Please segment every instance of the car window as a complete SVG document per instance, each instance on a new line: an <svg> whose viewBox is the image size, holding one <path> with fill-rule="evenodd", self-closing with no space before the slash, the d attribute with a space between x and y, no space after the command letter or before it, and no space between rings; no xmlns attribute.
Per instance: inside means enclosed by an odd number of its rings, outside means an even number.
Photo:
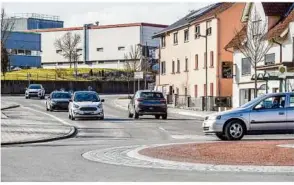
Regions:
<svg viewBox="0 0 294 185"><path fill-rule="evenodd" d="M99 102L100 100L100 98L98 97L99 96L93 93L76 93L74 99L75 102L86 102L84 101Z"/></svg>
<svg viewBox="0 0 294 185"><path fill-rule="evenodd" d="M293 107L294 107L294 95L290 95L290 105L288 106Z"/></svg>
<svg viewBox="0 0 294 185"><path fill-rule="evenodd" d="M246 108L251 106L258 102L262 99L263 99L265 95L260 95L262 96L259 96L250 101L246 103L239 107L243 108Z"/></svg>
<svg viewBox="0 0 294 185"><path fill-rule="evenodd" d="M70 99L71 97L69 93L53 93L51 97L53 99Z"/></svg>
<svg viewBox="0 0 294 185"><path fill-rule="evenodd" d="M43 87L40 85L31 85L30 84L29 89L41 89Z"/></svg>
<svg viewBox="0 0 294 185"><path fill-rule="evenodd" d="M162 93L154 92L141 92L140 96L141 98L150 99L157 99L164 98Z"/></svg>
<svg viewBox="0 0 294 185"><path fill-rule="evenodd" d="M275 96L269 97L263 100L255 106L255 109L275 109L284 108L285 106L285 98L284 94L283 96L279 95L281 96Z"/></svg>

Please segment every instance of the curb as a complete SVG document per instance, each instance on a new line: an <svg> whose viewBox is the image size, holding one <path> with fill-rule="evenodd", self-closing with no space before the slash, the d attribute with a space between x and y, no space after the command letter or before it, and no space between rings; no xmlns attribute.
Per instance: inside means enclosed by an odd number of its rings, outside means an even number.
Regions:
<svg viewBox="0 0 294 185"><path fill-rule="evenodd" d="M13 145L22 144L30 144L35 143L48 142L58 140L65 139L73 137L77 134L77 130L76 127L72 126L70 128L70 132L62 136L51 138L35 140L27 141L10 142L2 143L1 141L1 146Z"/></svg>
<svg viewBox="0 0 294 185"><path fill-rule="evenodd" d="M1 108L1 110L5 110L15 108L20 107L20 105L13 105L9 106Z"/></svg>

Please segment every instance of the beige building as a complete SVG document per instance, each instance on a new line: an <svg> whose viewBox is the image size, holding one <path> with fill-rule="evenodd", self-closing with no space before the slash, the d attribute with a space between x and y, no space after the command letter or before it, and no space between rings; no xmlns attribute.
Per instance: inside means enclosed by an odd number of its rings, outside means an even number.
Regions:
<svg viewBox="0 0 294 185"><path fill-rule="evenodd" d="M233 58L232 53L224 50L224 46L233 38L235 29L241 29L241 20L242 11L245 5L244 3L217 3L192 12L181 19L155 35L155 38L161 37L160 60L160 73L157 77L156 84L169 94L188 95L192 97L198 97L207 95L210 96L232 96L232 64ZM206 65L206 41L205 36L207 31L207 66ZM207 67L207 91L206 90L206 67ZM227 67L222 68L223 65Z"/></svg>

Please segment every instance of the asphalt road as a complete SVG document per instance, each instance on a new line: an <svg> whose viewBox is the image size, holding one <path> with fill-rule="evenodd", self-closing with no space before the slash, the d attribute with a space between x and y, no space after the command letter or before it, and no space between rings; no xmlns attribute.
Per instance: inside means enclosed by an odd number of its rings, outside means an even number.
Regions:
<svg viewBox="0 0 294 185"><path fill-rule="evenodd" d="M8 146L2 147L1 156L1 177L2 181L294 181L293 174L285 174L226 172L203 172L191 171L171 170L131 167L107 164L90 161L82 157L82 154L91 150L102 149L120 146L153 144L205 140L214 140L214 137L207 137L203 136L200 122L188 116L175 115L169 115L168 120L157 120L152 117L143 117L138 120L128 119L126 111L122 110L114 105L113 100L118 96L111 95L107 96L102 96L105 100L104 106L105 116L105 120L69 120L67 112L47 112L45 109L45 104L44 100L32 99L26 99L23 97L12 97L6 96L1 98L24 105L33 109L46 117L51 115L62 121L74 126L78 129L77 135L71 138L52 142L20 145ZM250 136L246 139L254 139L263 138L268 136ZM283 138L283 135L277 137Z"/></svg>

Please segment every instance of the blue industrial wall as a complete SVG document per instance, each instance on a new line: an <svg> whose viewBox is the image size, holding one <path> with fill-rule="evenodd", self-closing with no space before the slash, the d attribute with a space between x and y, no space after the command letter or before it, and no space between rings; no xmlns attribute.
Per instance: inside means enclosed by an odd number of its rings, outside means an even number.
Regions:
<svg viewBox="0 0 294 185"><path fill-rule="evenodd" d="M63 28L63 21L61 21L45 20L41 19L30 18L26 20L28 21L27 24L27 28L28 30L35 29L39 29L56 28Z"/></svg>
<svg viewBox="0 0 294 185"><path fill-rule="evenodd" d="M19 49L30 50L41 51L41 34L37 33L16 32L15 32L11 32L9 35L9 37L6 42L4 46L8 49Z"/></svg>
<svg viewBox="0 0 294 185"><path fill-rule="evenodd" d="M10 66L25 67L41 67L41 57L39 56L34 56L18 55L10 55L9 58L10 62Z"/></svg>
<svg viewBox="0 0 294 185"><path fill-rule="evenodd" d="M41 34L37 33L17 32L11 32L4 46L8 49L17 49L26 50L37 51L41 51ZM22 55L11 55L9 56L10 60L10 66L29 67L41 67L41 58L40 56Z"/></svg>

